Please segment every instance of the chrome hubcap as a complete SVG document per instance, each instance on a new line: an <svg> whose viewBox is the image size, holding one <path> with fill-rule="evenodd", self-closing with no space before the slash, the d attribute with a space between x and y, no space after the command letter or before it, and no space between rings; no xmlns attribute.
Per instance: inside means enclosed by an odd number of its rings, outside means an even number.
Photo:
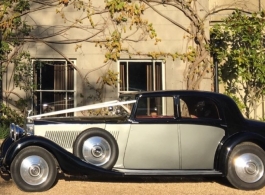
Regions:
<svg viewBox="0 0 265 195"><path fill-rule="evenodd" d="M96 136L93 137L89 138L84 142L84 143L82 151L84 158L86 161L97 166L99 166L103 165L109 161L111 154L111 148L109 144L104 138Z"/></svg>
<svg viewBox="0 0 265 195"><path fill-rule="evenodd" d="M103 150L101 146L95 146L91 149L93 150L91 151L93 156L96 158L98 158L102 156L103 154Z"/></svg>
<svg viewBox="0 0 265 195"><path fill-rule="evenodd" d="M250 153L246 153L237 157L234 161L235 169L236 173L241 180L247 183L253 183L257 181L263 176L264 172L264 165L262 161L257 155Z"/></svg>
<svg viewBox="0 0 265 195"><path fill-rule="evenodd" d="M36 177L40 175L41 171L39 166L35 165L31 166L29 169L29 173L32 177Z"/></svg>
<svg viewBox="0 0 265 195"><path fill-rule="evenodd" d="M23 180L27 183L31 185L39 185L46 181L49 173L49 168L47 163L42 157L33 155L34 156L29 156L22 161L20 168L20 174Z"/></svg>

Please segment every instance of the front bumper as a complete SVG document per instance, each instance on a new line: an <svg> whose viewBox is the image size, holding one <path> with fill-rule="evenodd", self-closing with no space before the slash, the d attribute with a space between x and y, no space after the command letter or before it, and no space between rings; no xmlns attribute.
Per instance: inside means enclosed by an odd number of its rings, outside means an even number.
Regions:
<svg viewBox="0 0 265 195"><path fill-rule="evenodd" d="M13 124L10 124L10 131L9 136L5 138L3 142L1 143L0 150L0 168L1 170L5 168L6 168L3 162L4 162L4 159L8 151L8 150L12 144L26 135L26 131L22 128L17 125Z"/></svg>
<svg viewBox="0 0 265 195"><path fill-rule="evenodd" d="M11 148L12 144L13 144L18 140L26 136L26 131L22 128L17 125L13 124L10 124L10 131L9 136L6 137L2 143L0 147L0 168L1 172L4 172L8 170L9 169L9 165L7 165L4 163L6 155L7 155L9 148Z"/></svg>

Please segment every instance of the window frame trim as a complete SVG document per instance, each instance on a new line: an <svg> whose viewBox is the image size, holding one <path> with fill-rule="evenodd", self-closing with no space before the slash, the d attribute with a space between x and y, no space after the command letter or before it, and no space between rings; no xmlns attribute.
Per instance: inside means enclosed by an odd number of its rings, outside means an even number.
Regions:
<svg viewBox="0 0 265 195"><path fill-rule="evenodd" d="M120 77L120 63L125 61L127 69L128 67L128 63L131 62L137 62L141 63L148 62L152 62L152 67L155 68L155 64L156 62L160 62L161 63L161 67L162 85L162 89L160 90L165 90L165 64L163 60L153 60L143 59L145 60L139 59L133 59L135 60L127 59L119 59L121 60L117 60L117 69ZM118 98L121 93L126 93L137 92L135 91L121 91L120 88L120 83L118 83L118 88L117 92ZM126 82L128 86L129 80L128 82L129 77L127 76L128 74L128 70L126 76ZM155 71L153 71L153 82L156 78ZM155 88L155 82L154 81L153 83L153 88Z"/></svg>
<svg viewBox="0 0 265 195"><path fill-rule="evenodd" d="M43 90L35 89L37 90L32 89L33 94L32 92L31 110L35 111L34 110L33 104L34 106L34 100L33 95L34 97L34 92L60 92L73 93L74 95L73 94L74 103L74 107L78 106L77 105L77 102L75 101L77 96L77 90L76 92L77 86L76 88L77 79L77 75L76 77L77 72L74 68L74 80L73 78L74 85L74 89L72 90ZM34 71L34 62L39 61L54 61L52 62L60 61L64 61L65 63L69 62L67 60L58 58L59 59L47 58L32 58L31 61L32 71ZM75 66L77 61L76 59L75 59L69 59ZM34 76L32 76L31 81L33 85L34 83ZM74 116L76 116L76 114L74 111ZM66 80L65 82L67 82Z"/></svg>

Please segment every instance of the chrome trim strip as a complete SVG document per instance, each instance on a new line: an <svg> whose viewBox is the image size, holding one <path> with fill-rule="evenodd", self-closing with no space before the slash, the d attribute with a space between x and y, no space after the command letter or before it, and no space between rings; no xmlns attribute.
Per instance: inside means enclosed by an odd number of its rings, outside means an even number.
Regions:
<svg viewBox="0 0 265 195"><path fill-rule="evenodd" d="M199 175L222 175L222 173L218 171L214 170L137 170L123 169L115 168L112 170L117 171L123 173L125 174L123 175L144 175L148 176L153 175L151 176L160 175L176 176L180 176Z"/></svg>

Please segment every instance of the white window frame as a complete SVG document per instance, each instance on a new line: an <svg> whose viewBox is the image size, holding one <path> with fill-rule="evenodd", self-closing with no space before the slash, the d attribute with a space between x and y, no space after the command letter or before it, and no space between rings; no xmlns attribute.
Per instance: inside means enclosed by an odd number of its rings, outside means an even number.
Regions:
<svg viewBox="0 0 265 195"><path fill-rule="evenodd" d="M118 71L120 74L120 63L125 61L126 65L128 71L128 67L130 65L127 65L131 62L140 62L138 63L145 62L152 63L153 69L153 81L155 81L156 77L155 73L154 69L155 71L155 64L156 62L160 62L162 67L161 66L162 72L162 90L166 89L165 88L165 65L163 61L164 60L144 60L141 59L137 60L118 60L117 63ZM130 90L125 91L121 91L120 88L120 84L118 84L118 97L121 93L125 93L136 92L134 91L128 91ZM127 84L129 87L129 81L128 72L127 70L126 80L127 78ZM153 87L156 91L155 86L155 82L153 82Z"/></svg>

